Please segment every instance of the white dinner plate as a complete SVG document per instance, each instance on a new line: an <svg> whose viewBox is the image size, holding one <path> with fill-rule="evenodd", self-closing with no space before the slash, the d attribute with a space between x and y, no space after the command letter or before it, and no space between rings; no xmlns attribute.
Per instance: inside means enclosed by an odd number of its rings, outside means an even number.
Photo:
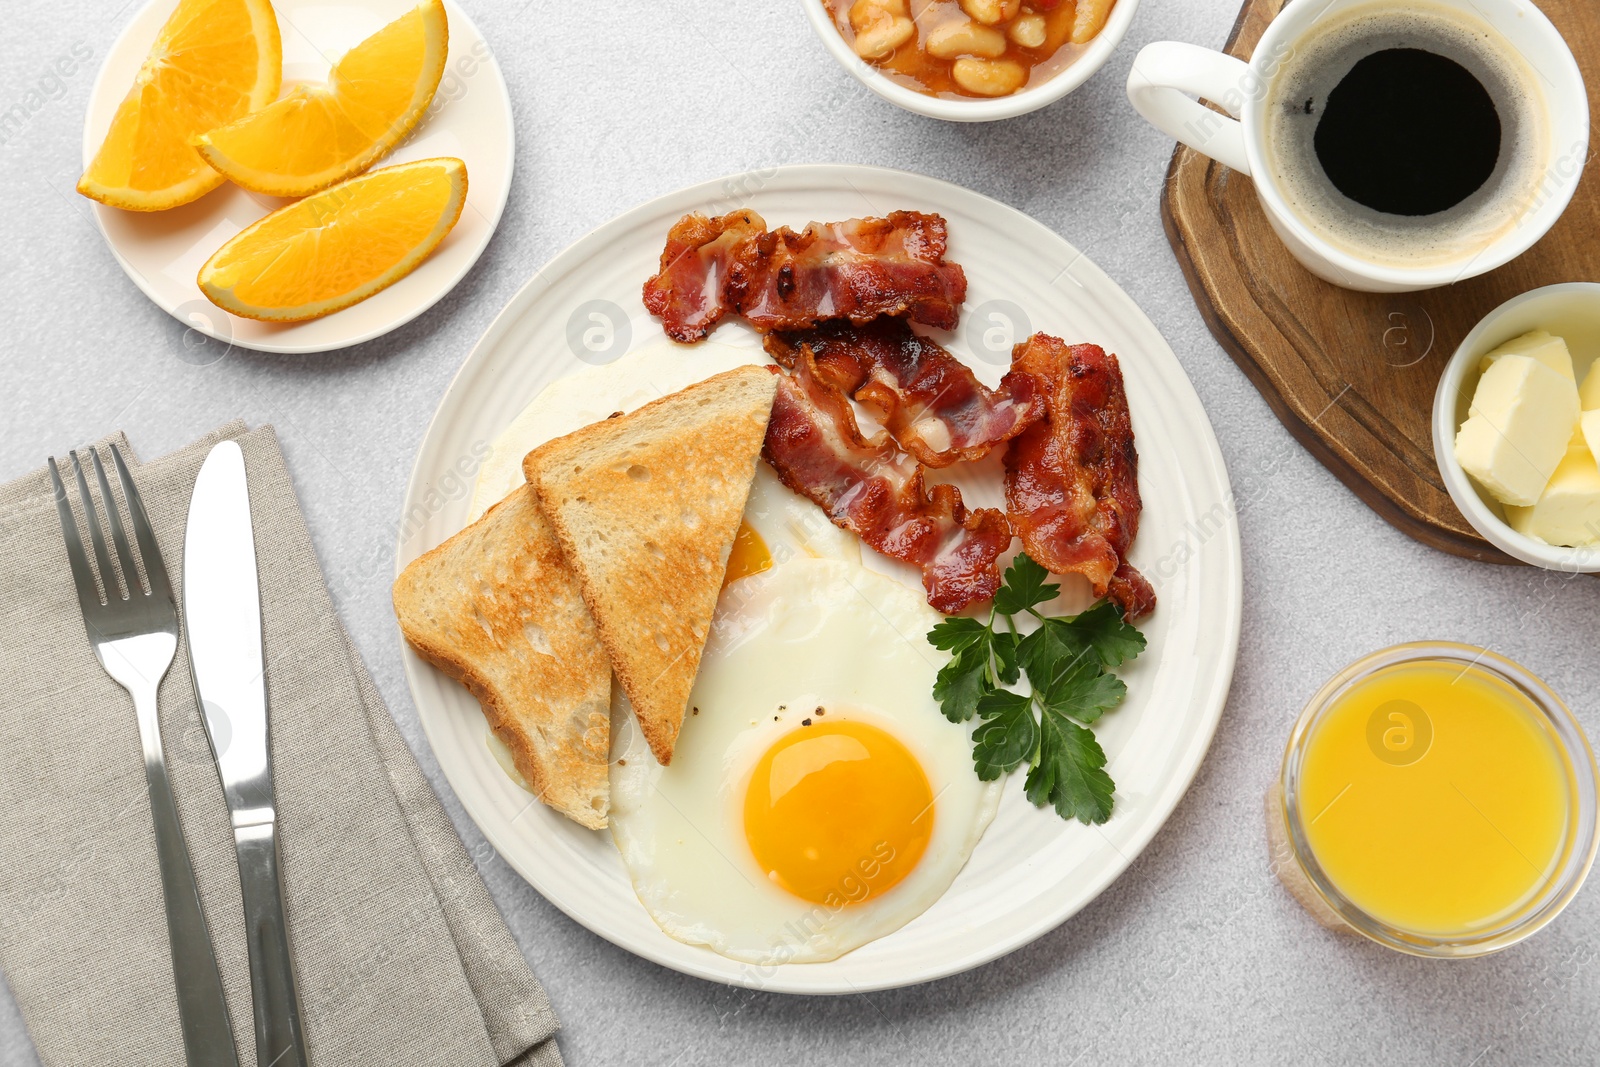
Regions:
<svg viewBox="0 0 1600 1067"><path fill-rule="evenodd" d="M200 267L227 240L264 215L291 201L252 193L229 182L191 204L161 212L126 211L90 202L98 226L125 273L151 300L188 327L224 343L273 353L310 353L346 347L380 336L419 316L452 289L475 263L499 222L510 187L514 155L514 134L509 96L496 61L477 28L453 0L446 0L450 43L445 72L428 113L409 139L377 163L376 167L440 156L456 156L467 164L469 193L459 222L431 256L400 282L347 309L302 323L268 323L230 315L205 298L195 280ZM414 0L274 0L283 50L283 93L298 82L324 82L334 60L416 4ZM162 25L175 7L175 0L150 0L112 45L91 92L84 130L84 166L91 161Z"/></svg>
<svg viewBox="0 0 1600 1067"><path fill-rule="evenodd" d="M1115 814L1100 828L1065 821L1025 800L1020 773L1007 783L997 816L950 890L910 924L832 962L765 967L743 964L669 938L654 924L636 897L609 833L587 831L541 805L508 779L486 747L484 717L468 692L406 651L406 671L424 729L451 786L489 841L531 884L576 921L625 949L676 970L720 982L798 993L844 993L908 985L959 972L1011 951L1057 926L1102 892L1148 843L1185 793L1209 746L1227 694L1236 655L1242 595L1238 529L1226 471L1212 428L1184 371L1156 328L1120 288L1062 238L1029 217L984 196L928 177L862 166L806 165L748 174L696 186L646 203L601 226L558 255L511 300L467 359L443 398L420 448L404 505L397 569L461 528L469 516L474 478L489 457L489 444L548 383L648 344L660 348L661 328L641 305L641 283L655 272L667 229L686 212L721 213L748 205L776 227L914 209L942 214L949 222L949 258L965 267L970 287L961 327L946 343L993 385L1005 368L1011 343L1035 329L1102 345L1122 360L1137 442L1144 509L1132 560L1155 585L1160 606L1140 624L1150 646L1136 662L1120 669L1129 698L1095 726L1117 787ZM727 322L714 336L737 343L743 324Z"/></svg>

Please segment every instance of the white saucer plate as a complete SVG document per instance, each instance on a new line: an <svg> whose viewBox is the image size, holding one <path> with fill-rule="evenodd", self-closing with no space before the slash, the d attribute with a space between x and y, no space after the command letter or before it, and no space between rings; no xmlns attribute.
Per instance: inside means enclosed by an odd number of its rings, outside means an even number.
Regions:
<svg viewBox="0 0 1600 1067"><path fill-rule="evenodd" d="M91 202L95 220L120 266L151 300L186 326L226 344L272 353L310 353L344 348L381 336L422 314L459 283L483 251L499 222L510 187L514 156L514 137L510 101L499 67L481 34L457 4L446 0L450 41L445 73L428 114L411 137L376 166L441 156L459 157L467 163L469 194L459 222L435 252L407 277L363 302L331 315L301 323L267 323L230 315L205 299L195 280L200 267L226 241L259 218L290 201L248 192L228 182L193 203L163 212L130 212ZM334 60L415 5L411 0L275 0L282 45L284 92L297 82L324 82ZM137 13L110 49L91 92L84 130L84 165L92 159L160 29L175 6L173 0L153 0Z"/></svg>
<svg viewBox="0 0 1600 1067"><path fill-rule="evenodd" d="M496 436L553 380L647 344L660 347L660 326L641 306L641 283L655 272L667 230L684 213L754 208L774 227L913 209L940 213L949 221L950 258L965 268L970 284L961 327L946 343L992 385L1004 371L1011 343L1036 330L1100 344L1121 357L1138 445L1144 510L1132 560L1153 583L1161 603L1141 625L1149 650L1119 673L1129 685L1129 698L1096 726L1118 788L1114 815L1103 827L1069 823L1025 800L1020 773L1007 783L998 814L951 889L909 925L831 962L758 967L672 940L653 923L636 897L609 834L587 831L542 806L507 778L486 747L483 715L468 692L406 651L406 671L424 729L451 785L488 840L534 887L580 924L641 957L701 978L778 992L837 994L910 985L963 971L1010 952L1056 927L1099 895L1147 845L1183 796L1207 751L1228 692L1237 651L1242 597L1239 534L1226 470L1211 425L1177 359L1151 322L1119 287L1066 241L1034 220L985 196L928 177L861 166L807 165L746 174L689 188L635 208L590 233L551 261L508 304L468 358L443 398L420 448L405 501L397 568L460 529L469 517L473 480ZM734 341L740 326L728 323L716 336Z"/></svg>

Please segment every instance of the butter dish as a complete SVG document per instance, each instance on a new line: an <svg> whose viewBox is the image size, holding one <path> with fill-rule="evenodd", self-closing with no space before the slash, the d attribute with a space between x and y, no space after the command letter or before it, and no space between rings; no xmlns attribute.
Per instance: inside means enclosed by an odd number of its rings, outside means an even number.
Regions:
<svg viewBox="0 0 1600 1067"><path fill-rule="evenodd" d="M1432 423L1434 449L1441 477L1454 503L1477 531L1503 552L1524 563L1567 572L1600 572L1600 470L1589 472L1593 454L1585 438L1580 412L1566 412L1567 400L1580 402L1600 389L1600 377L1589 373L1600 361L1600 283L1576 282L1540 287L1513 298L1486 315L1463 340L1445 367L1435 394ZM1564 447L1538 438L1551 436L1550 430L1524 418L1507 391L1529 384L1552 387L1542 399L1562 409L1559 437L1570 442ZM1516 464L1531 457L1541 469L1531 489ZM1588 540L1574 546L1551 543L1554 539ZM1581 537L1592 525L1593 537ZM1565 340L1564 352L1553 342ZM1480 397L1480 380L1488 386Z"/></svg>

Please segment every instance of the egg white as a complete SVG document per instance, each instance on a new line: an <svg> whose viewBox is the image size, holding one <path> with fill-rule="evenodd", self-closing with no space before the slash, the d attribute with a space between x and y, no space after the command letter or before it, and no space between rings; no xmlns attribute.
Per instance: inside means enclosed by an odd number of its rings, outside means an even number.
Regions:
<svg viewBox="0 0 1600 1067"><path fill-rule="evenodd" d="M609 417L613 412L627 412L726 370L750 364L769 364L773 362L760 347L710 338L691 346L679 345L658 335L611 363L584 367L547 385L492 442L490 454L478 472L468 521L474 521L524 481L521 464L526 454L543 443Z"/></svg>
<svg viewBox="0 0 1600 1067"><path fill-rule="evenodd" d="M901 927L937 900L959 873L995 813L1002 783L979 781L973 768L969 727L947 722L931 695L934 676L946 657L926 643L925 634L940 618L919 595L890 579L839 559L797 558L728 585L711 633L670 768L653 760L623 697L614 704L610 828L639 899L666 934L739 960L761 964L827 961ZM743 797L754 766L771 745L820 707L826 708L826 721L861 719L889 732L911 752L926 773L935 798L933 834L919 863L898 885L861 903L828 906L796 898L767 879L750 850L743 828Z"/></svg>

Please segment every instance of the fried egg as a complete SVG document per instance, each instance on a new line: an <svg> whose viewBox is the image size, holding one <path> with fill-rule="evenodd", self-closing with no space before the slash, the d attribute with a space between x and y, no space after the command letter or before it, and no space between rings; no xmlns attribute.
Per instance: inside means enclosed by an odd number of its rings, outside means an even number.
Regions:
<svg viewBox="0 0 1600 1067"><path fill-rule="evenodd" d="M926 604L914 574L903 580L871 568L855 535L835 527L818 507L786 488L767 464L759 462L729 561L722 596L670 768L655 763L621 687L614 686L610 829L640 902L666 934L743 961L762 964L827 961L901 927L936 901L960 871L994 814L1002 784L978 781L971 757L970 727L947 722L930 694L943 655L926 643L925 633L942 618ZM586 367L550 385L497 437L475 485L471 516L475 518L522 483L521 457L545 441L742 364L770 362L760 349L708 340L687 349L661 339L604 366ZM503 769L520 784L508 752L488 730L485 741Z"/></svg>
<svg viewBox="0 0 1600 1067"><path fill-rule="evenodd" d="M727 583L670 767L657 765L620 695L613 716L611 831L640 901L665 933L741 961L762 964L826 961L891 932L925 911L955 880L993 816L1002 786L976 778L968 728L945 720L930 692L942 658L924 638L939 617L916 592L851 560L809 553ZM817 545L801 537L781 544Z"/></svg>

